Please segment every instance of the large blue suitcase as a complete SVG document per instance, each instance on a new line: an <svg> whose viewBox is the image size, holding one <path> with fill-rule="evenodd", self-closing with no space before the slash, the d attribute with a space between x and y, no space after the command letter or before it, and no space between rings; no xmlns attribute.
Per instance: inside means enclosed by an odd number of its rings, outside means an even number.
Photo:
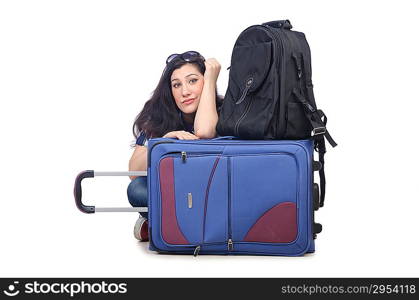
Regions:
<svg viewBox="0 0 419 300"><path fill-rule="evenodd" d="M149 140L148 150L148 182L150 249L163 253L220 254L273 255L298 256L315 251L313 226L314 220L313 195L313 140L288 141L284 140L238 140L224 139L202 140L183 140L158 138Z"/></svg>

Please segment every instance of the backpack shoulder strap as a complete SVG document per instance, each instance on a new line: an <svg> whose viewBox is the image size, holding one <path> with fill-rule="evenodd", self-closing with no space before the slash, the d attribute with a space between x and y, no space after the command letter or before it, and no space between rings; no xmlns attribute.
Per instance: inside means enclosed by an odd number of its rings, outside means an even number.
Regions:
<svg viewBox="0 0 419 300"><path fill-rule="evenodd" d="M303 104L304 110L305 115L312 127L312 136L320 135L324 135L332 147L336 147L337 143L333 139L329 133L326 128L327 118L323 111L315 108L306 100L300 91L296 88L294 88L293 93L298 101Z"/></svg>
<svg viewBox="0 0 419 300"><path fill-rule="evenodd" d="M312 106L303 96L298 89L294 88L293 93L298 101L303 104L304 110L305 115L312 127L312 136L315 142L315 149L319 155L319 160L321 167L319 171L320 183L320 201L319 206L322 207L324 206L326 187L325 169L325 165L324 156L326 152L325 137L332 147L336 147L337 144L330 135L326 128L327 118L323 111L317 109Z"/></svg>
<svg viewBox="0 0 419 300"><path fill-rule="evenodd" d="M326 189L325 167L325 165L324 156L326 152L326 150L324 136L319 135L321 136L317 136L314 138L315 144L315 149L318 153L320 165L321 166L319 170L320 186L320 198L319 207L323 207L324 205Z"/></svg>

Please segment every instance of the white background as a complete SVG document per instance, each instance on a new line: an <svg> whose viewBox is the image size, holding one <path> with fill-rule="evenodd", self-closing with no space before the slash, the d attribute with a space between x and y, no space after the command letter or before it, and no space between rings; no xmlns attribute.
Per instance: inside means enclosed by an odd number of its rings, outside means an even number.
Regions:
<svg viewBox="0 0 419 300"><path fill-rule="evenodd" d="M251 277L419 276L418 236L419 220L417 129L419 120L418 89L418 33L419 23L413 1L291 1L84 1L2 1L0 5L0 128L1 132L0 163L0 276L14 277L31 276L114 276L144 277L148 276ZM193 49L199 51L206 57L216 57L223 66L218 83L220 94L226 91L231 50L238 34L248 26L278 19L290 19L296 30L305 32L312 50L313 78L317 103L329 116L329 130L340 145L326 154L327 193L326 205L315 217L325 228L316 241L316 254L295 258L278 257L184 256L159 255L147 250L148 243L138 243L131 232L137 216L133 213L85 215L77 211L73 198L73 183L78 172L87 169L98 171L127 171L133 138L131 131L132 122L155 87L169 54ZM126 189L129 178L99 178L84 180L83 189L85 202L99 206L127 206Z"/></svg>

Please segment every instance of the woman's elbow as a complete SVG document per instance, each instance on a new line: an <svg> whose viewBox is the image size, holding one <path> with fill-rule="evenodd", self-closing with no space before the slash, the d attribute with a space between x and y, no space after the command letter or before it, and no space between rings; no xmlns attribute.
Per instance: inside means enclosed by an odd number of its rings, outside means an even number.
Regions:
<svg viewBox="0 0 419 300"><path fill-rule="evenodd" d="M195 131L195 134L198 138L203 139L211 139L215 137L216 136L216 132L214 128L214 130L205 129L207 130L201 129L199 129Z"/></svg>

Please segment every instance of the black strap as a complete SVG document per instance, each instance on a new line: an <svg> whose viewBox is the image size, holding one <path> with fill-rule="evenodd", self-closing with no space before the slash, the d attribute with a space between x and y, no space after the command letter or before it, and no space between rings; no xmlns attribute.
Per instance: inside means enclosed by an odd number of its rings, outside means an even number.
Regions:
<svg viewBox="0 0 419 300"><path fill-rule="evenodd" d="M327 122L327 118L326 116L322 110L318 109L315 113L315 115L317 115L319 120L321 121L324 126L325 129L326 127ZM337 145L337 144L330 135L326 128L325 131L324 135L328 141L329 143L332 147L336 147Z"/></svg>
<svg viewBox="0 0 419 300"><path fill-rule="evenodd" d="M321 165L321 167L319 171L320 183L320 198L319 207L323 207L324 205L326 189L325 167L325 165L324 156L326 152L326 150L325 141L323 136L317 136L314 138L315 142L315 148L318 153L319 157L319 161Z"/></svg>
<svg viewBox="0 0 419 300"><path fill-rule="evenodd" d="M293 88L293 93L296 97L298 101L304 105L304 111L307 118L311 124L313 129L312 133L315 144L315 149L319 155L319 161L322 167L319 171L320 183L320 201L319 206L322 207L324 206L326 187L325 169L325 165L324 156L326 152L325 137L332 147L338 146L337 144L330 135L326 128L327 118L323 111L317 109L312 106L303 96L297 88Z"/></svg>
<svg viewBox="0 0 419 300"><path fill-rule="evenodd" d="M323 111L315 108L307 101L297 88L293 88L293 93L296 97L299 102L303 104L305 114L311 125L313 129L312 134L313 136L320 135L324 135L332 147L336 147L337 144L330 135L326 128L327 118Z"/></svg>

